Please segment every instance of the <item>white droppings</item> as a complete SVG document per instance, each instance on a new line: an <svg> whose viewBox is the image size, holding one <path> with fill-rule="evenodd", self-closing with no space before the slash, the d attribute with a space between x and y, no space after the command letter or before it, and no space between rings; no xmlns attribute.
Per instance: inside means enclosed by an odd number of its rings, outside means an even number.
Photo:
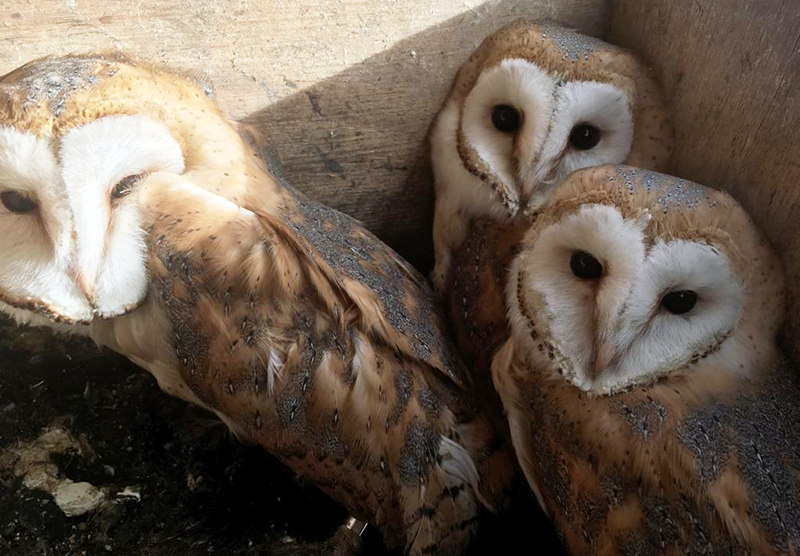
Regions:
<svg viewBox="0 0 800 556"><path fill-rule="evenodd" d="M58 426L43 429L37 438L29 441L21 441L5 450L0 451L0 468L9 469L20 479L26 488L45 492L53 497L56 504L68 517L78 516L101 509L108 503L110 497L107 489L97 487L87 482L75 482L61 475L59 468L51 458L53 454L71 453L92 460L97 457L85 439L77 439L67 430ZM114 471L111 466L103 465L106 474L113 476Z"/></svg>
<svg viewBox="0 0 800 556"><path fill-rule="evenodd" d="M122 499L135 500L138 502L141 501L141 495L138 490L134 490L130 487L125 487L122 491L117 494L117 497Z"/></svg>
<svg viewBox="0 0 800 556"><path fill-rule="evenodd" d="M67 479L61 480L53 493L55 502L67 517L79 516L95 510L106 500L106 493L87 482L81 482L75 483Z"/></svg>

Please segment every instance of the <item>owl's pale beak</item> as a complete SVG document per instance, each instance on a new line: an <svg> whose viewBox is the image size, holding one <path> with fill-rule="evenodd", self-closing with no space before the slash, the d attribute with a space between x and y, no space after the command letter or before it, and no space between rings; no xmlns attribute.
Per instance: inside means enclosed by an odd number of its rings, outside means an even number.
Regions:
<svg viewBox="0 0 800 556"><path fill-rule="evenodd" d="M530 217L539 212L546 203L552 191L557 183L550 174L549 170L536 169L528 172L518 178L517 186L521 201L521 207L525 215Z"/></svg>
<svg viewBox="0 0 800 556"><path fill-rule="evenodd" d="M595 343L594 349L592 371L592 378L596 378L602 371L606 369L614 358L615 352L613 344L607 341L600 341Z"/></svg>
<svg viewBox="0 0 800 556"><path fill-rule="evenodd" d="M589 372L592 379L595 379L607 368L614 358L615 354L615 349L613 341L609 340L613 338L613 313L607 306L604 310L601 306L603 303L602 298L598 290L594 291L595 299L592 306L594 326L593 334L594 338L591 365ZM596 282L594 287L601 288L600 283Z"/></svg>
<svg viewBox="0 0 800 556"><path fill-rule="evenodd" d="M94 278L85 273L79 272L77 278L78 284L81 290L91 305L94 306L95 302L95 282Z"/></svg>
<svg viewBox="0 0 800 556"><path fill-rule="evenodd" d="M76 224L75 241L76 249L73 261L74 278L78 286L93 309L97 308L98 287L99 273L106 247L110 219L106 209L105 213L98 210L98 214L93 214L93 221L88 216Z"/></svg>

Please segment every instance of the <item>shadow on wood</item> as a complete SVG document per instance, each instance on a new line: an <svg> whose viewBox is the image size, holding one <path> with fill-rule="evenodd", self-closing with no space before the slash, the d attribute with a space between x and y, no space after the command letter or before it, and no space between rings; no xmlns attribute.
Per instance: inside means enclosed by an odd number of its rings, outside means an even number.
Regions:
<svg viewBox="0 0 800 556"><path fill-rule="evenodd" d="M590 34L603 35L605 3L591 0L572 0L561 2L523 2L507 0L486 3L399 42L392 47L338 74L273 104L246 118L263 133L281 160L288 181L314 198L356 218L424 272L432 267L431 223L433 206L433 195L426 135L433 117L445 99L457 70L484 37L503 25L520 17L552 18Z"/></svg>

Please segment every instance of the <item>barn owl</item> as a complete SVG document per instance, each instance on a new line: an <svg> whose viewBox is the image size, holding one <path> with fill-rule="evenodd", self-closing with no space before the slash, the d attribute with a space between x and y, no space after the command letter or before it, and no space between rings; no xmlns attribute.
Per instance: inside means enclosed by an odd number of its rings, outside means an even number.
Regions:
<svg viewBox="0 0 800 556"><path fill-rule="evenodd" d="M494 433L474 399L469 378L446 335L434 294L415 270L352 219L305 197L272 171L269 162L258 155L258 132L231 122L193 80L116 54L43 58L0 78L0 307L19 321L85 334L152 372L163 390L216 413L239 438L258 443L349 509L353 516L380 529L388 546L403 546L407 554L461 554L473 534L482 511L500 507L514 457L497 446Z"/></svg>
<svg viewBox="0 0 800 556"><path fill-rule="evenodd" d="M491 384L489 369L492 355L508 336L503 297L507 268L520 237L557 183L577 168L623 162L646 168L663 169L671 152L672 130L657 82L644 64L622 49L549 22L517 21L488 36L458 72L449 97L435 120L431 135L431 152L435 181L436 204L433 230L435 254L434 285L444 294L457 345L480 381Z"/></svg>
<svg viewBox="0 0 800 556"><path fill-rule="evenodd" d="M491 371L506 411L516 453L531 486L573 554L798 554L800 543L800 378L777 351L775 337L784 313L783 273L779 259L743 209L729 195L669 176L621 165L581 170L568 178L555 192L529 232L511 266L507 294L513 336L496 354Z"/></svg>

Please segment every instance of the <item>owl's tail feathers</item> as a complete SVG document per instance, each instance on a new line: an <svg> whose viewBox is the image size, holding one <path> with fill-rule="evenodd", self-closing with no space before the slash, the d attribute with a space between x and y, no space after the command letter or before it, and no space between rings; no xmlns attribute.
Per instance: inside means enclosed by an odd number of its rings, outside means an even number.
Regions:
<svg viewBox="0 0 800 556"><path fill-rule="evenodd" d="M518 472L518 467L513 449L505 436L497 432L487 417L482 417L460 427L464 445L471 455L479 476L478 491L480 499L484 506L492 512L501 512L508 506L512 484Z"/></svg>
<svg viewBox="0 0 800 556"><path fill-rule="evenodd" d="M439 555L456 556L464 553L475 535L482 512L486 509L496 511L508 494L508 487L514 475L513 461L508 461L502 450L494 452L483 442L474 442L473 435L481 424L471 423L469 429L460 431L464 436L456 441L446 437L441 438L436 465L422 486L404 488L406 507L407 554L413 556L434 554ZM483 446L477 452L470 449L473 442Z"/></svg>
<svg viewBox="0 0 800 556"><path fill-rule="evenodd" d="M441 437L435 463L429 469L424 481L417 485L402 488L405 501L405 520L407 541L406 554L411 556L438 555L456 556L464 553L476 531L481 507L478 495L479 476L472 458L465 448L455 441L445 437Z"/></svg>

